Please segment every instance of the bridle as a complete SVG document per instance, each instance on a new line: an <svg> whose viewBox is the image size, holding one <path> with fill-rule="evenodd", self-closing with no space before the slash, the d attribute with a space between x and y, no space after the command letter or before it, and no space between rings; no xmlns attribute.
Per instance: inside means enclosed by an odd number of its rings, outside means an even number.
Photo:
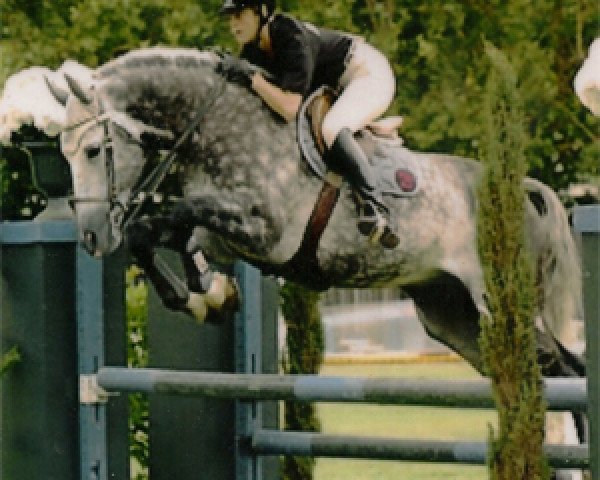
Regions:
<svg viewBox="0 0 600 480"><path fill-rule="evenodd" d="M106 112L100 107L101 113L93 117L69 126L63 130L64 133L77 129L84 129L77 135L81 138L86 131L98 125L102 125L104 132L103 138L101 143L98 147L99 151L96 156L102 156L106 173L107 186L105 196L70 196L69 203L72 208L76 208L77 204L86 203L108 204L110 221L112 227L119 227L123 219L124 215L133 199L126 197L126 191L119 195L116 184L115 164L114 159L113 136L110 131L114 129L115 123L111 117L113 112ZM75 152L79 145L73 149ZM141 145L141 142L135 142Z"/></svg>
<svg viewBox="0 0 600 480"><path fill-rule="evenodd" d="M190 136L219 98L223 93L228 82L223 77L214 88L207 102L203 104L194 117L161 162L129 192L125 190L119 194L117 190L114 155L113 132L116 125L124 129L135 143L142 146L141 133L148 132L173 139L173 133L146 125L142 127L143 131L136 135L127 129L127 124L131 122L131 118L121 112L99 110L103 113L66 128L65 131L86 127L86 130L100 124L103 125L104 132L103 139L99 147L104 160L107 182L106 196L102 197L71 197L68 202L75 207L80 203L106 203L109 207L109 217L112 228L124 230L136 219L147 198L151 197L157 190L176 161L178 150Z"/></svg>

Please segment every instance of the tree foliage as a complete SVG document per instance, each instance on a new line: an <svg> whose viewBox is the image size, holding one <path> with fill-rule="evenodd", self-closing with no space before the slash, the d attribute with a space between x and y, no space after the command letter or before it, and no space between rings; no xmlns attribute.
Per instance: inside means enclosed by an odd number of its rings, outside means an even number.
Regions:
<svg viewBox="0 0 600 480"><path fill-rule="evenodd" d="M409 0L400 3L393 0L279 0L279 8L317 24L362 35L385 53L391 61L397 77L397 96L390 110L405 117L403 134L408 145L419 150L430 150L476 157L483 130L478 115L482 107L482 89L487 67L483 59L485 42L490 42L514 58L517 74L524 80L519 86L526 116L527 142L525 153L530 174L559 190L576 181L589 181L600 174L598 132L599 122L578 101L573 92L572 81L586 54L587 47L598 33L599 4L594 0L511 0L506 2L473 0ZM41 65L56 68L66 59L74 59L94 67L127 50L157 44L203 48L218 45L235 50L226 22L218 16L220 0L6 0L0 6L0 85L10 75L28 66ZM14 196L23 186L11 184L8 190ZM10 164L10 170L27 168Z"/></svg>
<svg viewBox="0 0 600 480"><path fill-rule="evenodd" d="M21 356L16 346L11 348L11 349L0 357L0 377L12 366L20 361L21 361Z"/></svg>
<svg viewBox="0 0 600 480"><path fill-rule="evenodd" d="M126 314L127 336L127 361L128 367L137 368L144 368L148 366L148 314L147 307L148 285L142 278L142 272L135 266L131 266L126 273ZM148 478L149 456L149 404L148 395L144 393L133 393L128 396L129 404L129 416L128 420L129 436L129 448L130 456L135 460L136 472L131 476L137 480L144 480Z"/></svg>

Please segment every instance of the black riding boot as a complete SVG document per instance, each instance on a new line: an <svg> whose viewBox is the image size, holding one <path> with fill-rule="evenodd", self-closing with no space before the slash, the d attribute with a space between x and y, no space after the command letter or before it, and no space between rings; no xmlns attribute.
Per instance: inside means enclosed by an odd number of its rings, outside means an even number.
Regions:
<svg viewBox="0 0 600 480"><path fill-rule="evenodd" d="M354 138L353 134L349 128L343 128L338 134L329 152L332 158L330 164L334 169L339 168L354 189L356 189L362 198L363 202L358 222L359 232L372 238L378 238L380 243L387 248L394 248L398 242L398 237L389 229L387 217L389 210L376 186L376 182L372 168L365 154Z"/></svg>

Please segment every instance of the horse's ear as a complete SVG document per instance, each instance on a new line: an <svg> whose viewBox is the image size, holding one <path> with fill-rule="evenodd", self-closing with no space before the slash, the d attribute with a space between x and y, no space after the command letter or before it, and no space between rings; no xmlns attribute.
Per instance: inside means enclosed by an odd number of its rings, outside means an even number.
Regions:
<svg viewBox="0 0 600 480"><path fill-rule="evenodd" d="M49 90L58 103L64 106L66 106L67 99L69 95L69 92L63 88L62 88L55 83L49 79L47 75L44 75L44 79L47 86Z"/></svg>
<svg viewBox="0 0 600 480"><path fill-rule="evenodd" d="M88 105L92 103L92 98L81 84L69 74L65 72L64 76L67 83L71 91L84 105Z"/></svg>

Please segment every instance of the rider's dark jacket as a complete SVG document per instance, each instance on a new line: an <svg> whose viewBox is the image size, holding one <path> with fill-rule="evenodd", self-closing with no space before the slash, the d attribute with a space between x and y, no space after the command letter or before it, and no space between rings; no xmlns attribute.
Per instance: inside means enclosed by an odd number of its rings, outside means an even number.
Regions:
<svg viewBox="0 0 600 480"><path fill-rule="evenodd" d="M274 76L274 83L284 90L307 96L313 91L323 85L328 85L336 89L340 76L344 73L353 41L352 37L344 33L316 27L311 24L299 21L287 15L276 14L268 24L273 54L271 57L254 43L246 44L242 50L241 57L264 68Z"/></svg>

